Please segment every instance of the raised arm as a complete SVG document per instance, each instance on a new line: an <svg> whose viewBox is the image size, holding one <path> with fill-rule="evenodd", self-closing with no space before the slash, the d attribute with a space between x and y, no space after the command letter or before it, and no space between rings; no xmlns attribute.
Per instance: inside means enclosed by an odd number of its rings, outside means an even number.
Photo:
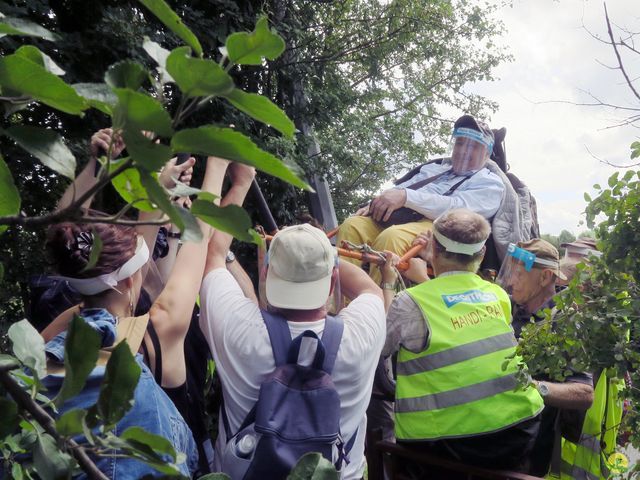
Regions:
<svg viewBox="0 0 640 480"><path fill-rule="evenodd" d="M383 295L381 290L369 276L360 268L348 262L341 262L339 265L340 285L343 294L349 298L354 299L360 295L367 293L370 293L377 296L383 300Z"/></svg>
<svg viewBox="0 0 640 480"><path fill-rule="evenodd" d="M67 188L57 204L56 210L62 210L68 207L78 198L94 187L97 182L97 159L101 153L106 154L111 151L111 158L117 158L124 148L124 143L120 136L114 134L112 128L106 128L98 131L91 136L90 147L90 159L86 166ZM91 197L82 204L80 208L87 209L90 207L93 197Z"/></svg>
<svg viewBox="0 0 640 480"><path fill-rule="evenodd" d="M203 234L203 239L199 242L187 242L183 244L179 252L174 266L164 289L153 305L150 311L150 317L159 338L162 349L163 366L162 385L168 387L182 385L186 378L184 355L184 339L189 327L192 313L202 277L208 243L212 233L212 228L204 222L197 220ZM227 167L228 161L214 157L209 157L202 189L219 196Z"/></svg>
<svg viewBox="0 0 640 480"><path fill-rule="evenodd" d="M255 169L246 165L239 163L234 163L229 166L229 171L232 181L232 185L222 201L221 206L234 205L242 205L255 175ZM226 255L232 242L233 237L226 232L216 231L209 244L206 265L204 271L204 277L211 271L217 268L225 268Z"/></svg>

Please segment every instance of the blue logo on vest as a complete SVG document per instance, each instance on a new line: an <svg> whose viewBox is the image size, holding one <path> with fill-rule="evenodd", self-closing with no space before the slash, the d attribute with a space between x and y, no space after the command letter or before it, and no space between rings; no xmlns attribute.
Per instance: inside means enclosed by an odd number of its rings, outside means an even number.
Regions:
<svg viewBox="0 0 640 480"><path fill-rule="evenodd" d="M488 303L498 301L497 297L494 293L477 290L472 290L462 293L450 295L441 295L447 307L449 308L459 303L470 303L474 304L481 303Z"/></svg>

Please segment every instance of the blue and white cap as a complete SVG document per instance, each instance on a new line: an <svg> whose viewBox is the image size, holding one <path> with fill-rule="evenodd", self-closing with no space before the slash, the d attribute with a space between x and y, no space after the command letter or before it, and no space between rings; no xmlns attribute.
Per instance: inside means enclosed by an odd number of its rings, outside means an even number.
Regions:
<svg viewBox="0 0 640 480"><path fill-rule="evenodd" d="M452 137L464 137L469 138L483 144L487 147L488 152L490 155L495 141L493 132L485 123L478 121L471 115L463 115L455 121Z"/></svg>

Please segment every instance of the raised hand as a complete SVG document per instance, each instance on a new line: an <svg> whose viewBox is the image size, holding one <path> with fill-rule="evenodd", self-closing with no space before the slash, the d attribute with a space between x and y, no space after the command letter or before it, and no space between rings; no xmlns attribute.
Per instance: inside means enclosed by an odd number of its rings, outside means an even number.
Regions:
<svg viewBox="0 0 640 480"><path fill-rule="evenodd" d="M176 156L166 163L161 172L159 178L159 183L167 189L173 189L176 185L176 179L185 184L190 185L193 173L193 167L196 161L194 157L190 157L187 161L179 165L176 164L177 158Z"/></svg>
<svg viewBox="0 0 640 480"><path fill-rule="evenodd" d="M90 143L90 153L93 158L98 158L101 154L101 152L106 155L111 145L111 159L117 158L121 154L125 147L125 144L118 132L114 132L112 128L106 128L97 131L92 135Z"/></svg>

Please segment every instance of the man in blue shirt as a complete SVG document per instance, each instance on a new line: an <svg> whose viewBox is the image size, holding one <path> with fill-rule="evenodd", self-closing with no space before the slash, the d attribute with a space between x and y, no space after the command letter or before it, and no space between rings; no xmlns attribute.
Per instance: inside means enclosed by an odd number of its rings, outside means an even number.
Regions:
<svg viewBox="0 0 640 480"><path fill-rule="evenodd" d="M492 131L483 123L468 115L463 115L454 123L452 156L441 163L427 163L412 177L383 192L349 218L341 225L338 235L338 244L346 240L357 245L367 243L376 251L388 250L401 255L407 251L417 234L431 229L433 219L452 208L466 208L490 220L500 207L505 191L505 187L500 177L489 170L486 165L492 150L494 139ZM372 278L379 283L380 275L377 266L371 269Z"/></svg>
<svg viewBox="0 0 640 480"><path fill-rule="evenodd" d="M510 246L496 281L510 294L513 305L512 324L516 337L520 337L522 329L527 324L544 321L546 317L545 310L549 308L552 312L555 306L556 284L557 280L567 280L561 271L558 250L547 241L537 238ZM544 400L545 408L542 413L540 429L531 454L529 473L541 477L547 474L551 466L554 450L558 459L560 451L560 434L568 435L570 430L581 429L585 411L591 406L593 399L593 377L591 373L575 371L568 367L573 373L562 382L553 381L544 374L533 374L534 382Z"/></svg>

